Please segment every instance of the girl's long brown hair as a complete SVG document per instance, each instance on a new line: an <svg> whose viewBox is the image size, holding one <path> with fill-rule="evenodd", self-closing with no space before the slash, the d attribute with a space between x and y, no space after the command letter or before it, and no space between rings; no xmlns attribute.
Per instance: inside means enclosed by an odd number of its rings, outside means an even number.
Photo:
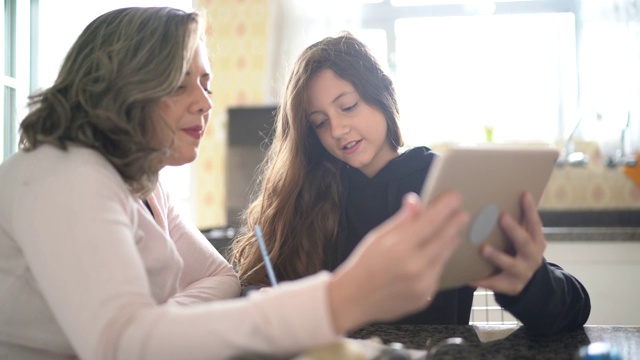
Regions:
<svg viewBox="0 0 640 360"><path fill-rule="evenodd" d="M231 259L243 285L269 285L268 280L254 232L254 225L260 224L276 275L281 280L291 280L312 274L326 267L328 254L332 251L339 224L341 204L340 174L341 162L329 154L321 144L307 117L307 87L319 71L330 68L341 78L351 83L364 101L382 111L387 121L388 137L394 150L403 145L398 126L398 107L392 82L365 45L349 33L343 33L336 37L328 37L306 48L298 58L289 77L282 100L277 111L274 137L261 166L254 200L243 213L243 225L231 248Z"/></svg>

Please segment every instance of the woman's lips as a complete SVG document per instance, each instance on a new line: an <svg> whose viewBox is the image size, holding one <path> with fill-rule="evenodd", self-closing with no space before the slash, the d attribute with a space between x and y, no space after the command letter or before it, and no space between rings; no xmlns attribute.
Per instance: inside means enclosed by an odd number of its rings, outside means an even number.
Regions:
<svg viewBox="0 0 640 360"><path fill-rule="evenodd" d="M195 126L191 127L182 129L183 133L184 132L191 137L197 140L200 140L202 136L202 126Z"/></svg>

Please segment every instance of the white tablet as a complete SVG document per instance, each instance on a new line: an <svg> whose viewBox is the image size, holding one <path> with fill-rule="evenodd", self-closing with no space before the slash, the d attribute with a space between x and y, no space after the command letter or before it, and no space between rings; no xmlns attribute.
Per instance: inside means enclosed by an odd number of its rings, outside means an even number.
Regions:
<svg viewBox="0 0 640 360"><path fill-rule="evenodd" d="M497 269L480 255L479 250L481 245L488 242L497 248L508 252L512 251L510 243L498 222L500 214L504 212L509 213L517 220L521 219L520 197L527 190L538 204L560 154L556 149L537 147L505 147L501 146L489 147L479 147L451 147L434 160L421 193L422 202L426 204L447 190L456 190L461 193L465 210L472 216L469 223L462 231L463 242L444 268L440 289L447 289L461 286L473 281L485 278L494 273Z"/></svg>

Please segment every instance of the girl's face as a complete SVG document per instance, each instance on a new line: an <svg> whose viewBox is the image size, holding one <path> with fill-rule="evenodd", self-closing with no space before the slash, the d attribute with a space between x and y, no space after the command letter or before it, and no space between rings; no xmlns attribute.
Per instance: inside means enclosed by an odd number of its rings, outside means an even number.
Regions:
<svg viewBox="0 0 640 360"><path fill-rule="evenodd" d="M359 170L371 178L391 160L399 155L397 151L393 149L387 135L387 122L382 112L376 108L363 101L351 83L340 78L331 69L326 69L319 72L311 81L308 88L309 101L307 105L307 116L325 149L336 158Z"/></svg>
<svg viewBox="0 0 640 360"><path fill-rule="evenodd" d="M197 156L199 144L207 125L212 104L210 97L209 83L211 78L211 72L206 49L202 43L196 49L188 69L179 86L173 94L159 103L159 109L174 132L174 139L170 154L165 164L174 166L181 165L194 161Z"/></svg>

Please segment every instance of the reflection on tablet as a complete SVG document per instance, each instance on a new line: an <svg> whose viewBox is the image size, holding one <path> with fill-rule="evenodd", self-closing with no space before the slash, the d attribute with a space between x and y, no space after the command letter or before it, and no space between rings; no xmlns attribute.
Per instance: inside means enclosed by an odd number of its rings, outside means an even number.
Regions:
<svg viewBox="0 0 640 360"><path fill-rule="evenodd" d="M492 203L487 205L480 211L472 222L469 231L469 236L468 240L474 245L479 246L484 242L497 225L500 212L499 207L495 204Z"/></svg>

